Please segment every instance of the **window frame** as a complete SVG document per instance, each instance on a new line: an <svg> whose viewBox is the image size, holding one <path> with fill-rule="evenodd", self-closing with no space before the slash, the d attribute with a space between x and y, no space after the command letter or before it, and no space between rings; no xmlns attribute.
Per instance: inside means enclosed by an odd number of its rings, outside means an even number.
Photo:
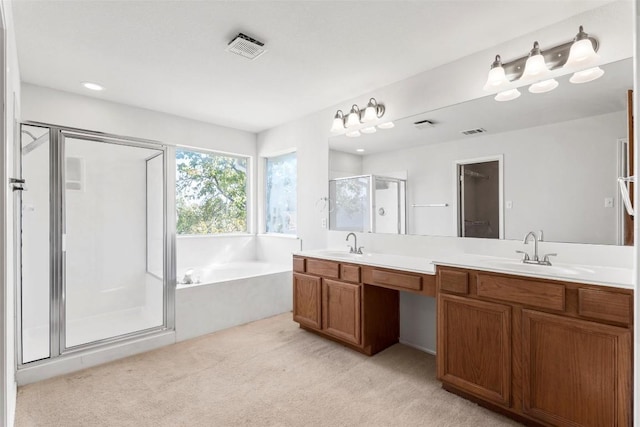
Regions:
<svg viewBox="0 0 640 427"><path fill-rule="evenodd" d="M259 219L260 223L259 229L263 235L297 239L299 231L298 222L298 180L299 172L298 153L296 148L291 148L283 150L272 152L261 156L261 160L260 187L262 190L261 194ZM268 211L267 206L267 185L268 163L270 159L274 159L279 157L283 157L291 154L295 154L296 162L295 176L296 188L295 204L296 206L296 225L295 232L291 233L284 233L273 231L267 231L267 215Z"/></svg>

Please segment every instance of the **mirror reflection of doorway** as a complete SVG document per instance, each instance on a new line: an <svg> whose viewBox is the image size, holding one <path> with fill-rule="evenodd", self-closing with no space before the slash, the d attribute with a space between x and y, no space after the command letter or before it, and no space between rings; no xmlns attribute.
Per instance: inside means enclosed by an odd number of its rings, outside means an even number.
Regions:
<svg viewBox="0 0 640 427"><path fill-rule="evenodd" d="M458 236L463 237L490 238L500 239L500 167L499 160L473 163L457 164L458 184Z"/></svg>

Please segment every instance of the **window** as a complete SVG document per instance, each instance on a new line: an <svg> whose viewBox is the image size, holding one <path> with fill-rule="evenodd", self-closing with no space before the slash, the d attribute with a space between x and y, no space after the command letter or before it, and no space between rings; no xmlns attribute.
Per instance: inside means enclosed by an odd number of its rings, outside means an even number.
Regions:
<svg viewBox="0 0 640 427"><path fill-rule="evenodd" d="M297 161L296 152L266 159L266 176L265 209L266 216L265 220L267 233L296 234L297 216Z"/></svg>
<svg viewBox="0 0 640 427"><path fill-rule="evenodd" d="M177 149L176 154L176 190L177 234L211 234L247 232L247 174L248 158L244 157Z"/></svg>

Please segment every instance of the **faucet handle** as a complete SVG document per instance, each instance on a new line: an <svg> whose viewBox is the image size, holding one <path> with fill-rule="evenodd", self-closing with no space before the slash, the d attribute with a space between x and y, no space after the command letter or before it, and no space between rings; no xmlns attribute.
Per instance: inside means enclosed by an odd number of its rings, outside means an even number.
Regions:
<svg viewBox="0 0 640 427"><path fill-rule="evenodd" d="M346 245L349 249L349 253L354 253L356 252L352 246L350 245Z"/></svg>
<svg viewBox="0 0 640 427"><path fill-rule="evenodd" d="M521 254L523 254L523 261L527 261L530 260L529 255L526 251L518 250L517 250L514 252Z"/></svg>
<svg viewBox="0 0 640 427"><path fill-rule="evenodd" d="M550 267L551 263L549 260L549 257L552 256L556 256L559 254L555 253L548 253L550 254L546 254L543 256L543 260L541 262L542 264L549 265Z"/></svg>
<svg viewBox="0 0 640 427"><path fill-rule="evenodd" d="M364 249L364 246L362 246L358 248L356 253L359 254L363 254L362 249Z"/></svg>

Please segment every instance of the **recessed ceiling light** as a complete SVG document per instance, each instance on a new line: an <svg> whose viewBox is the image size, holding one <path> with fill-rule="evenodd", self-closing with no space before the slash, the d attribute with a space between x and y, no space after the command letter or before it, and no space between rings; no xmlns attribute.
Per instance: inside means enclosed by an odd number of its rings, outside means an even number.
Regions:
<svg viewBox="0 0 640 427"><path fill-rule="evenodd" d="M104 87L96 83L88 82L82 82L82 85L87 89L95 91L100 91L104 90Z"/></svg>
<svg viewBox="0 0 640 427"><path fill-rule="evenodd" d="M362 152L366 151L362 148L359 148L355 150L358 152Z"/></svg>

